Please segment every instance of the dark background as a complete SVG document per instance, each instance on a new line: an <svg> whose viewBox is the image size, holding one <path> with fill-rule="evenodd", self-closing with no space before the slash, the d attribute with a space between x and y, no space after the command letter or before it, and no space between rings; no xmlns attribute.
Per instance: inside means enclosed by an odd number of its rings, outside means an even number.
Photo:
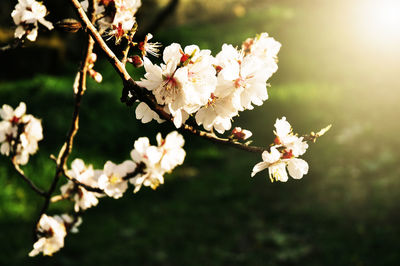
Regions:
<svg viewBox="0 0 400 266"><path fill-rule="evenodd" d="M379 9L386 15L400 7L393 1L256 0L240 1L181 1L177 9L153 35L165 46L177 41L183 45L196 44L217 54L224 42L239 45L247 38L266 31L283 45L279 55L279 70L270 80L269 99L260 107L242 113L233 124L252 130L254 145L267 146L272 142L274 119L286 116L298 133L303 134L333 124L332 129L302 156L310 165L310 172L301 180L290 179L287 183L269 182L267 170L250 179L252 166L261 160L261 156L213 144L190 135L185 135L187 156L184 164L165 178L166 183L155 191L145 188L135 195L132 186L121 200L101 199L100 204L85 213L79 234L67 236L64 249L50 257L29 258L27 254L32 248L32 227L42 202L13 172L6 157L0 157L0 264L5 265L112 265L128 264L147 265L399 265L399 209L400 183L398 122L399 112L399 23L382 24ZM49 155L57 153L65 137L72 114L72 86L83 48L83 34L70 34L41 30L37 42L0 55L0 103L15 106L22 101L27 103L29 113L42 119L45 139L40 143L40 150L23 170L41 187L48 188L55 170ZM158 123L141 124L134 118L134 108L129 108L119 102L122 84L113 70L99 53L99 61L94 68L103 74L104 81L99 85L90 80L82 105L81 125L71 159L80 158L100 169L108 159L118 163L128 159L135 139L147 135L154 144L157 131L168 133L174 127ZM1 1L0 6L0 43L7 44L13 33L11 13L16 1ZM144 30L167 1L145 1L138 14L139 29ZM49 11L48 20L75 16L67 1L44 1ZM69 202L52 206L50 215L71 210ZM143 73L129 66L129 72L138 80Z"/></svg>

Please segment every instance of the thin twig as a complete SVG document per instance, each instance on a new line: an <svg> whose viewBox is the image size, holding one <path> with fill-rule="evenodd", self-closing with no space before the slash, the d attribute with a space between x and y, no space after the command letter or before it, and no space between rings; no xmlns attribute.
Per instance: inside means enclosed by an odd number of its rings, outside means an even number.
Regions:
<svg viewBox="0 0 400 266"><path fill-rule="evenodd" d="M56 162L57 166L56 168L56 172L50 187L46 194L45 201L40 212L38 220L36 224L38 224L40 218L47 210L50 204L51 196L56 188L61 175L64 171L67 160L72 150L73 142L75 136L79 128L79 116L81 99L83 95L86 88L86 78L89 62L90 57L93 49L94 43L93 39L88 34L87 39L87 46L79 72L78 77L79 78L77 87L75 93L75 99L73 115L71 126L69 131L65 142L59 152ZM95 0L89 0L89 12L91 20L94 24L95 20Z"/></svg>
<svg viewBox="0 0 400 266"><path fill-rule="evenodd" d="M15 49L23 45L24 43L25 38L26 34L20 39L18 38L15 39L10 43L4 46L0 47L0 52L5 52L9 50Z"/></svg>
<svg viewBox="0 0 400 266"><path fill-rule="evenodd" d="M41 196L45 197L47 196L46 192L45 192L41 189L36 186L33 182L33 181L28 178L24 173L22 169L20 168L18 164L13 163L14 168L22 179L30 186L32 190L33 190L38 194Z"/></svg>
<svg viewBox="0 0 400 266"><path fill-rule="evenodd" d="M80 186L91 192L102 193L104 194L104 191L101 189L97 187L93 187L84 183L81 182L69 175L68 174L64 168L63 174L66 178L73 182L75 185ZM144 168L145 170L145 165L142 163L141 163L137 165L134 171L127 174L126 176L122 177L122 180L128 180L136 176L141 173L143 173Z"/></svg>
<svg viewBox="0 0 400 266"><path fill-rule="evenodd" d="M63 175L68 179L73 182L76 186L80 186L86 189L87 191L99 193L104 193L104 191L102 189L94 187L88 186L90 185L85 184L70 176L64 171L63 170Z"/></svg>
<svg viewBox="0 0 400 266"><path fill-rule="evenodd" d="M121 179L125 180L129 180L129 179L134 177L141 173L143 173L143 171L145 168L145 164L143 163L139 163L136 167L134 171L129 173Z"/></svg>
<svg viewBox="0 0 400 266"><path fill-rule="evenodd" d="M128 42L127 46L125 48L122 52L123 57L121 62L123 62L121 63L125 66L127 62L128 58L129 51L131 46L130 42Z"/></svg>
<svg viewBox="0 0 400 266"><path fill-rule="evenodd" d="M129 53L131 47L134 43L133 42L133 38L137 30L137 25L136 22L129 34L127 39L127 43L125 49L122 50L122 58L121 62L125 67L128 59Z"/></svg>
<svg viewBox="0 0 400 266"><path fill-rule="evenodd" d="M99 33L87 17L78 0L70 0L83 24L95 40L96 42L106 55L108 59L116 71L120 76L124 84L124 89L132 92L138 100L144 102L163 119L173 122L173 117L164 111L163 107L157 104L153 96L147 93L139 86L134 81L126 70L122 62L118 60L118 59L104 41ZM180 131L184 131L196 135L214 142L226 145L250 152L261 153L267 148L250 146L224 138L220 138L210 133L196 129L188 125L183 125Z"/></svg>

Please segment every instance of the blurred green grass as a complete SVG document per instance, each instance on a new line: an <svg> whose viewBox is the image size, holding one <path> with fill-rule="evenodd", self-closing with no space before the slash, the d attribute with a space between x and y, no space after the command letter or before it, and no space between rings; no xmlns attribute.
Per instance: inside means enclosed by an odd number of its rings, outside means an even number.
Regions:
<svg viewBox="0 0 400 266"><path fill-rule="evenodd" d="M314 40L311 46L306 40L317 35L323 25L309 26L311 9L275 4L260 11L260 7L250 9L245 17L216 23L199 22L167 29L157 37L165 44L178 40L183 44L195 43L216 53L224 42L236 44L258 32L266 31L283 43L278 73L271 79L270 98L263 106L243 113L235 121L235 125L253 130L255 145L268 145L273 139L272 131L275 118L286 116L299 134L315 131L331 123L334 128L316 144L312 145L304 158L310 163L310 173L300 181L292 180L286 183L270 183L266 171L251 179L250 174L253 165L261 160L259 155L246 153L222 146L217 146L189 135L185 135L187 156L184 164L166 178L166 184L154 191L145 188L133 196L131 188L121 200L102 199L98 207L88 210L83 219L79 234L67 236L65 247L51 258L27 258L32 246L32 222L42 203L26 186L9 167L6 158L0 158L0 216L1 235L0 264L5 265L108 265L112 264L171 265L397 265L399 258L398 252L399 218L397 203L400 195L398 126L395 122L398 95L389 94L398 84L389 78L379 84L379 90L375 90L376 83L366 78L362 69L354 68L359 62L347 61L343 64L337 54L330 54L322 58L311 54L316 49L325 54L331 48L325 39ZM108 160L120 162L128 158L135 139L146 135L154 142L157 131L167 132L174 129L168 125L138 124L134 116L134 110L120 103L121 83L104 61L96 66L104 76L104 82L99 85L90 80L82 105L81 126L71 159L79 157L99 168ZM54 166L48 155L56 154L65 137L72 112L72 94L73 72L60 76L38 75L31 79L0 82L0 100L15 107L21 101L27 102L28 112L42 119L45 138L40 144L39 152L24 169L40 187L47 187L54 173ZM59 204L52 207L51 213L67 211L72 207L67 204ZM362 74L349 75L349 69Z"/></svg>

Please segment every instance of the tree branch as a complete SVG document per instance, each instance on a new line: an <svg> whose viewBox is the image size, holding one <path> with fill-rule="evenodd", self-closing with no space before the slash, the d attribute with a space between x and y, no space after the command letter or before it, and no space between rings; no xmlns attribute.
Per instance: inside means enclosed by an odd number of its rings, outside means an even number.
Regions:
<svg viewBox="0 0 400 266"><path fill-rule="evenodd" d="M132 92L138 100L144 102L163 119L173 123L173 117L164 111L163 107L157 104L153 96L146 92L134 81L126 70L124 64L120 61L118 59L113 52L107 45L97 30L86 15L78 0L70 0L74 7L83 25L85 26L96 42L103 51L114 68L121 78L124 85L124 90ZM188 125L184 125L178 130L182 132L188 132L214 142L226 145L250 152L261 153L267 148L250 146L224 138L220 138L211 133L205 132Z"/></svg>
<svg viewBox="0 0 400 266"><path fill-rule="evenodd" d="M74 183L75 185L80 186L86 189L87 191L99 193L104 193L104 191L102 189L94 187L88 186L90 185L85 184L70 176L64 171L63 170L63 175L68 179Z"/></svg>
<svg viewBox="0 0 400 266"><path fill-rule="evenodd" d="M13 163L14 168L22 179L30 186L32 190L33 190L38 194L43 197L46 197L47 195L47 193L43 191L43 190L39 188L25 175L23 171L19 166L18 164Z"/></svg>
<svg viewBox="0 0 400 266"><path fill-rule="evenodd" d="M77 84L74 84L75 100L74 107L73 116L70 129L67 135L66 140L61 148L56 160L56 172L50 187L46 194L45 201L40 212L38 220L36 224L38 224L40 218L47 210L49 206L51 199L52 194L56 188L61 175L64 171L67 160L72 150L73 142L75 136L79 128L79 119L80 105L82 97L86 89L86 79L90 56L91 56L94 44L93 40L88 34L87 39L87 47L83 56L83 60L80 67L79 71L77 75L78 80ZM94 24L95 20L95 0L89 0L89 12L91 20Z"/></svg>
<svg viewBox="0 0 400 266"><path fill-rule="evenodd" d="M0 47L0 52L5 52L9 50L15 49L23 45L25 40L26 34L26 32L22 37L21 39L17 38L16 38L10 43L4 46Z"/></svg>

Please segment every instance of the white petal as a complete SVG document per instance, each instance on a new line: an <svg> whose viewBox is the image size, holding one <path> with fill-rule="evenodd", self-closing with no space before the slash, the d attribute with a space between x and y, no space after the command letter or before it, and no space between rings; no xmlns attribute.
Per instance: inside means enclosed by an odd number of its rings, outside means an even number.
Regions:
<svg viewBox="0 0 400 266"><path fill-rule="evenodd" d="M270 164L266 162L262 162L258 163L254 166L252 170L251 177L255 177L253 176L255 175L259 172L269 167Z"/></svg>
<svg viewBox="0 0 400 266"><path fill-rule="evenodd" d="M290 175L295 179L301 179L303 176L304 175L308 173L309 167L308 163L305 161L301 159L295 158L288 160L288 165L287 167Z"/></svg>

